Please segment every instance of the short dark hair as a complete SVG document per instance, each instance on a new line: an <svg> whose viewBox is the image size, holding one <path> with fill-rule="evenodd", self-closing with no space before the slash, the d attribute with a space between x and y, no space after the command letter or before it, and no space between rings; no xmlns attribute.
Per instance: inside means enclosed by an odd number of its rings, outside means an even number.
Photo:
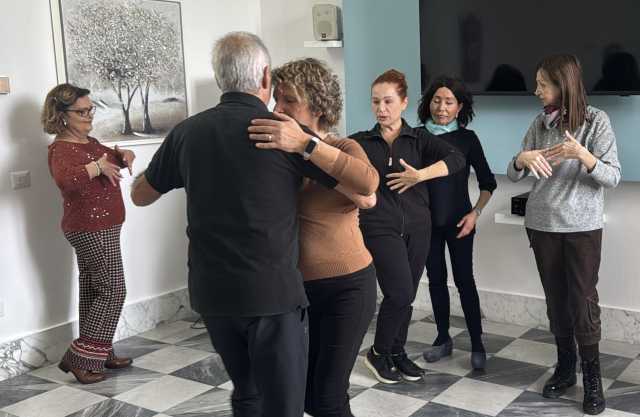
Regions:
<svg viewBox="0 0 640 417"><path fill-rule="evenodd" d="M90 95L90 90L72 85L67 83L56 85L46 96L41 116L41 121L45 132L49 134L60 134L65 130L64 119L64 112L80 98Z"/></svg>
<svg viewBox="0 0 640 417"><path fill-rule="evenodd" d="M431 118L430 103L437 90L440 88L445 87L452 91L458 102L463 105L458 115L457 119L459 124L464 127L471 123L475 114L473 108L473 96L467 89L464 83L458 78L450 76L438 76L423 94L418 107L418 118L423 125Z"/></svg>

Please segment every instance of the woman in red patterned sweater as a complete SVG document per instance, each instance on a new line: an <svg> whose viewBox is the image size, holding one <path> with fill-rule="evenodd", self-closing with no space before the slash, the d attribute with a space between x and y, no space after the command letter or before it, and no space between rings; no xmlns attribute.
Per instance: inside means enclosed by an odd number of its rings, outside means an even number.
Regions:
<svg viewBox="0 0 640 417"><path fill-rule="evenodd" d="M72 342L59 365L64 372L72 372L78 381L84 384L99 382L105 378L104 368L118 369L132 365L132 359L116 357L113 351L112 341L125 299L126 292L119 240L121 227L124 220L124 205L119 184L121 178L120 169L127 167L130 173L135 156L132 151L106 147L88 135L91 130L95 109L89 97L89 90L66 84L60 84L51 90L46 97L42 114L42 124L46 133L54 134L55 138L48 151L48 161L51 174L62 194L64 211L61 225L65 236L75 250L78 262L80 295L79 316L80 337Z"/></svg>

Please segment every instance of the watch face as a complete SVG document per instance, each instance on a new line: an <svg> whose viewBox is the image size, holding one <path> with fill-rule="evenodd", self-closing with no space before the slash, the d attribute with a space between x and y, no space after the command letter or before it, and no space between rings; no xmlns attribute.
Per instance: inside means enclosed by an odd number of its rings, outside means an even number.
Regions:
<svg viewBox="0 0 640 417"><path fill-rule="evenodd" d="M312 137L311 136L310 140L306 146L303 155L307 160L317 145L318 138Z"/></svg>

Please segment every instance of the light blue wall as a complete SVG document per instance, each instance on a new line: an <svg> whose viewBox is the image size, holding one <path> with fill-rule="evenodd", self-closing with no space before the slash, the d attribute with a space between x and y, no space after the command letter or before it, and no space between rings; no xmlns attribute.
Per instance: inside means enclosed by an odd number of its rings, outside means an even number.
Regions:
<svg viewBox="0 0 640 417"><path fill-rule="evenodd" d="M395 68L405 73L409 82L410 105L404 117L412 124L416 123L417 103L420 97L419 0L344 0L343 5L344 57L346 92L346 111L347 133L368 129L374 124L369 105L370 85L377 75L390 68ZM477 117L469 127L479 134L492 169L497 173L504 173L508 162L519 149L522 138L532 120L540 109L539 101L534 97L509 97L481 96L475 98L476 104L475 109ZM623 179L640 181L640 97L608 97L590 97L591 104L604 110L609 114L617 137L619 155L623 169Z"/></svg>

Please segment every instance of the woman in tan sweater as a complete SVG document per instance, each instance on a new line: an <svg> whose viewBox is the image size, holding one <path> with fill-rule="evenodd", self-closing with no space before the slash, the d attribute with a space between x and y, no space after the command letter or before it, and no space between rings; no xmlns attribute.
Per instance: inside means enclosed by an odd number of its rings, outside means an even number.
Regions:
<svg viewBox="0 0 640 417"><path fill-rule="evenodd" d="M342 108L341 92L337 78L325 64L315 59L309 58L287 63L273 71L274 97L276 101L275 113L282 121L254 121L254 127L250 128L252 139L269 141L257 145L263 148L291 151L296 149L322 169L331 173L340 184L332 190L312 181L306 181L301 190L299 200L300 244L299 267L305 279L305 288L310 302L309 313L309 362L305 411L315 417L351 417L348 394L349 376L375 309L376 293L376 277L371 256L365 246L358 224L358 206L365 208L375 206L375 193L380 179L360 145L350 139L341 139L329 132L339 121ZM309 134L296 134L291 118L308 127L322 141L310 145Z"/></svg>

